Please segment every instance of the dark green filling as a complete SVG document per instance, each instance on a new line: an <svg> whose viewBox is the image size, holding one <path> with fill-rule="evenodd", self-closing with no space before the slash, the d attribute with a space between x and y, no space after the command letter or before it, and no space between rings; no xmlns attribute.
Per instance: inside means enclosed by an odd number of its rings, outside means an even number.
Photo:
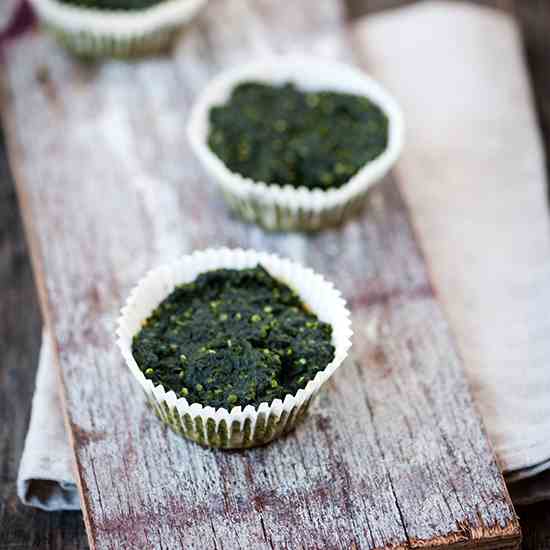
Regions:
<svg viewBox="0 0 550 550"><path fill-rule="evenodd" d="M154 311L134 338L132 348L134 358L146 377L194 403L230 409L234 406L256 405L293 394L303 387L331 362L334 356L334 348L331 342L332 328L307 310L296 293L273 277L260 265L254 268L239 270L220 269L201 274L194 282L178 286Z"/></svg>
<svg viewBox="0 0 550 550"><path fill-rule="evenodd" d="M160 3L165 0L58 0L59 2L85 8L113 10L135 10L144 9Z"/></svg>
<svg viewBox="0 0 550 550"><path fill-rule="evenodd" d="M341 187L367 163L377 157L386 149L388 140L388 120L384 112L366 97L327 91L312 93L301 92L291 82L279 87L253 82L246 82L235 87L228 103L210 110L209 146L231 171L256 181L298 187L329 189Z"/></svg>

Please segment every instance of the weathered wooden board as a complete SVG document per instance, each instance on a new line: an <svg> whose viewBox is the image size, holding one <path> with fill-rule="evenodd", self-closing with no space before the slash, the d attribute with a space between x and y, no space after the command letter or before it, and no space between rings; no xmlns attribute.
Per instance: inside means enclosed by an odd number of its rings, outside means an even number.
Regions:
<svg viewBox="0 0 550 550"><path fill-rule="evenodd" d="M82 531L80 514L45 513L22 505L16 496L16 482L19 460L24 444L34 383L33 383L40 340L40 318L29 261L15 199L15 192L9 177L4 147L0 145L0 358L0 550L24 550L30 548L50 549L83 550L86 545L86 538Z"/></svg>
<svg viewBox="0 0 550 550"><path fill-rule="evenodd" d="M55 333L67 411L90 542L93 548L366 548L458 545L492 548L517 547L519 526L483 429L472 404L452 339L432 292L401 198L390 180L374 191L365 213L343 229L312 236L269 234L230 218L218 194L190 155L183 128L191 101L212 74L255 53L301 49L350 58L349 48L342 35L341 15L335 2L212 1L194 30L186 36L172 57L131 64L83 65L73 61L46 37L35 33L21 39L7 51L3 112L9 130L10 152L31 245L44 314ZM240 453L209 452L166 431L145 407L140 392L126 372L114 346L114 320L130 288L148 268L191 249L220 244L250 246L290 255L326 274L340 287L352 305L355 329L354 359L338 374L317 403L309 419L292 434L264 448Z"/></svg>

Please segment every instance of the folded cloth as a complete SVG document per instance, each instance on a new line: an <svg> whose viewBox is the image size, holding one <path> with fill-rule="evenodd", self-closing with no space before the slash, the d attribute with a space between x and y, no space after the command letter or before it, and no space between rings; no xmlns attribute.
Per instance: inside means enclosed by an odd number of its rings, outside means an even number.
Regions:
<svg viewBox="0 0 550 550"><path fill-rule="evenodd" d="M48 511L80 509L79 494L74 480L73 465L73 456L66 433L58 390L59 386L57 374L53 360L52 339L45 329L43 335L30 423L18 474L17 487L18 495L23 503Z"/></svg>
<svg viewBox="0 0 550 550"><path fill-rule="evenodd" d="M508 480L512 497L516 503L528 503L550 497L550 338L550 225L546 209L543 157L517 30L510 18L491 10L452 2L428 2L374 16L356 27L356 36L369 68L401 99L408 127L406 148L396 172L431 270L434 283L457 338L475 397ZM73 509L79 506L72 474L72 456L64 430L49 336L44 336L31 422L19 475L19 494L23 501L47 509Z"/></svg>
<svg viewBox="0 0 550 550"><path fill-rule="evenodd" d="M550 392L550 223L547 204L544 159L518 28L511 17L492 9L458 2L430 1L373 16L357 27L354 35L366 67L393 91L403 106L407 128L405 149L397 168L397 179L408 204L417 236L427 259L435 288L447 314L465 365L475 399L516 502L526 503L550 497Z"/></svg>

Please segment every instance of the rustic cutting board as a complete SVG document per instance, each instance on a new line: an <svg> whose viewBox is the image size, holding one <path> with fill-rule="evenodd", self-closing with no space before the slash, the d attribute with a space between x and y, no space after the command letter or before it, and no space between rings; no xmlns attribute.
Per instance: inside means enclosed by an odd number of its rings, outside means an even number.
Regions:
<svg viewBox="0 0 550 550"><path fill-rule="evenodd" d="M74 61L42 33L30 33L9 47L3 69L3 112L12 163L31 247L44 314L55 335L67 420L75 453L84 516L92 548L377 548L457 545L461 547L516 548L519 543L518 523L481 422L473 406L453 340L434 295L400 195L391 179L373 190L364 213L343 228L309 236L266 233L230 217L216 190L192 157L185 136L185 122L192 101L210 77L226 67L268 51L307 51L352 60L341 11L337 1L213 0L171 57L136 63L85 64ZM153 417L114 346L115 318L131 287L149 268L190 250L213 245L245 246L274 251L299 260L325 274L343 291L352 309L355 332L353 357L329 384L306 421L292 433L267 447L243 452L210 451L179 438Z"/></svg>

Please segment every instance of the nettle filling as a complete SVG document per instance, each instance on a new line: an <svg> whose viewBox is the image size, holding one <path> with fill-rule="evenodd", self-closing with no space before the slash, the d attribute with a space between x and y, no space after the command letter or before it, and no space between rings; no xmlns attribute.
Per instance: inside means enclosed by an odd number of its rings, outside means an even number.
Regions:
<svg viewBox="0 0 550 550"><path fill-rule="evenodd" d="M333 360L332 327L307 309L293 290L270 275L262 266L253 268L239 270L219 269L204 273L191 283L179 285L153 312L133 339L132 350L135 360L147 378L193 403L198 402L205 406L231 408L235 406L257 405L298 392Z"/></svg>
<svg viewBox="0 0 550 550"><path fill-rule="evenodd" d="M136 10L148 8L166 0L57 0L61 3L85 8L105 10Z"/></svg>
<svg viewBox="0 0 550 550"><path fill-rule="evenodd" d="M382 154L388 143L388 119L385 113L367 97L330 91L302 92L292 83L276 86L254 82L245 82L235 87L227 104L213 107L209 112L210 125L208 146L224 163L229 170L257 182L325 190L342 187L366 164Z"/></svg>

